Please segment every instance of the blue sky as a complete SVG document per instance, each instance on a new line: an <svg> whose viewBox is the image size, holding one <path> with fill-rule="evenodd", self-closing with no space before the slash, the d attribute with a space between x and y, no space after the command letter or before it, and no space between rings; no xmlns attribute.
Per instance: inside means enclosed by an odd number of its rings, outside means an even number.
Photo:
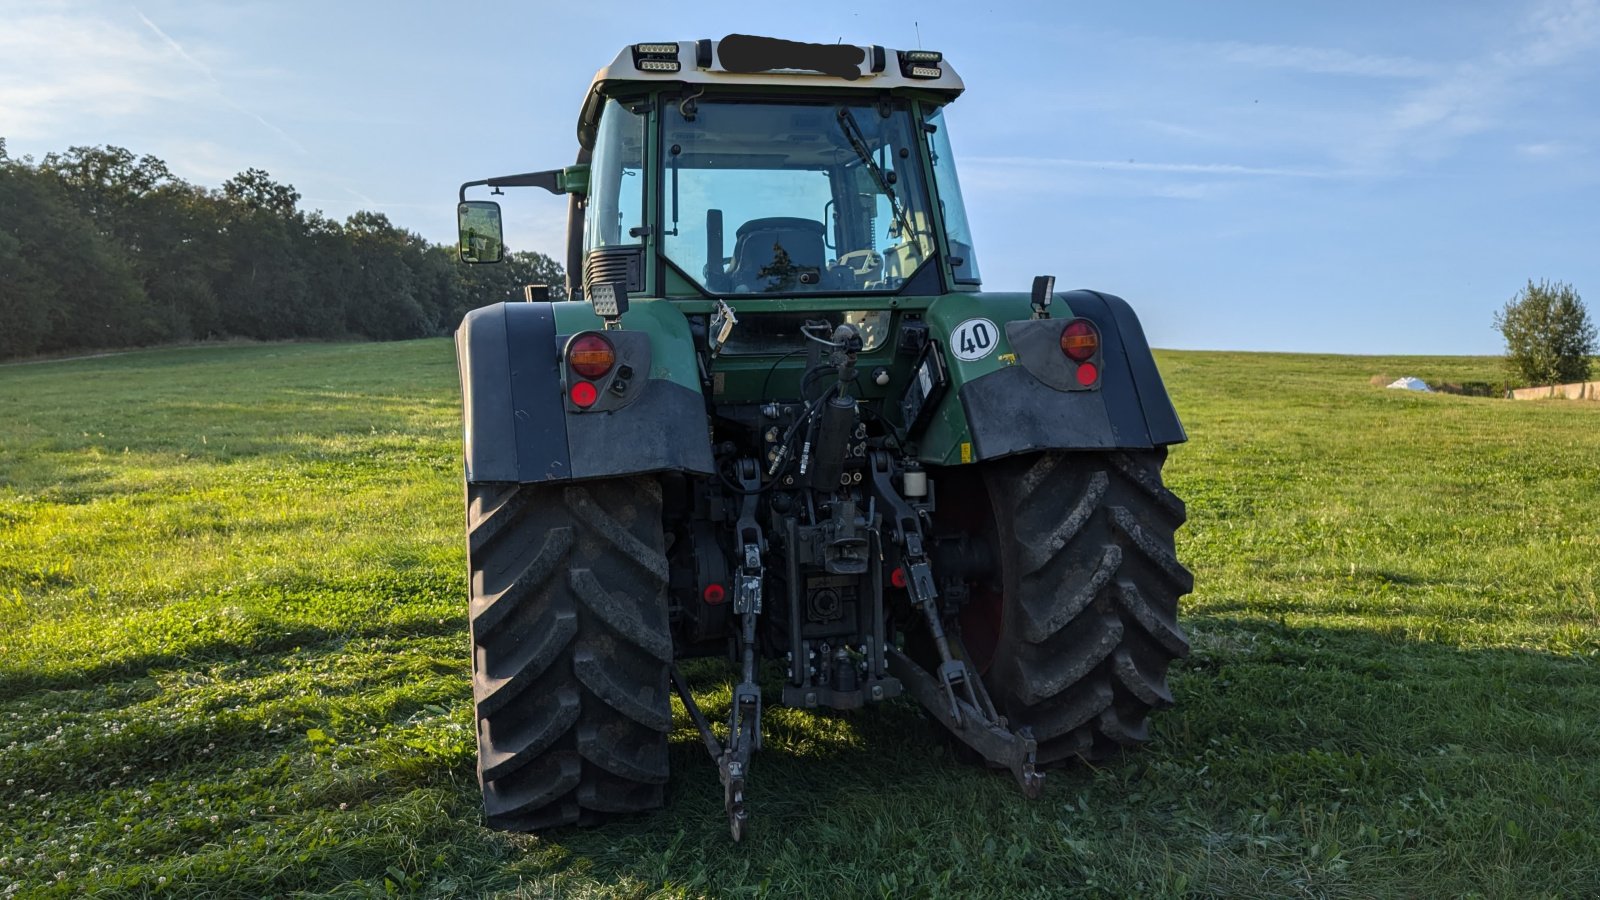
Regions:
<svg viewBox="0 0 1600 900"><path fill-rule="evenodd" d="M298 187L307 205L339 218L368 207L439 242L452 239L455 189L462 180L565 165L575 156L574 117L592 74L628 42L754 33L803 40L941 49L969 85L948 115L988 290L1026 290L1032 274L1054 273L1060 287L1096 287L1130 299L1158 347L1356 352L1497 353L1490 317L1529 277L1570 281L1600 316L1600 0L1507 2L1018 4L642 3L320 3L0 2L0 130L13 156L109 142L164 158L182 178L211 186L252 165ZM560 256L566 204L539 191L504 196L511 244Z"/></svg>

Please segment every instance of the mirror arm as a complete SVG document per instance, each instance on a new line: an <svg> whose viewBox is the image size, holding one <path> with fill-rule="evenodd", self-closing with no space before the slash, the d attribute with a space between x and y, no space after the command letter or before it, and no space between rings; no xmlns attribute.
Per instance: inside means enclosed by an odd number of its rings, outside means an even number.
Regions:
<svg viewBox="0 0 1600 900"><path fill-rule="evenodd" d="M540 187L554 194L566 193L562 180L562 170L550 170L546 171L497 177L463 183L459 190L459 200L465 202L467 189L474 186L507 187Z"/></svg>

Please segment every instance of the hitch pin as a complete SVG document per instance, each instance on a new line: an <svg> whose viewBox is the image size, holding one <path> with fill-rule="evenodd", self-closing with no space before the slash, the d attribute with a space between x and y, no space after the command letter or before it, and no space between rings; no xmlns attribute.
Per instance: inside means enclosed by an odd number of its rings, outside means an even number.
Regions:
<svg viewBox="0 0 1600 900"><path fill-rule="evenodd" d="M725 344L738 320L731 306L721 299L716 299L717 307L710 320L710 335L708 341L712 355L715 356Z"/></svg>

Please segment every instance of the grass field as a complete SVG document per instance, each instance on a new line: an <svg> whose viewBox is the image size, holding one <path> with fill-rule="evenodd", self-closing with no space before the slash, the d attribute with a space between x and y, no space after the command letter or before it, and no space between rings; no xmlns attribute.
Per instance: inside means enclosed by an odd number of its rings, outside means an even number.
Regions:
<svg viewBox="0 0 1600 900"><path fill-rule="evenodd" d="M1388 392L1367 384L1376 372L1452 381L1495 380L1495 361L1167 352L1159 360L1192 438L1169 462L1169 482L1190 504L1178 548L1197 576L1184 616L1196 651L1174 676L1178 708L1158 718L1153 747L1114 766L1052 773L1042 800L1026 802L1007 778L963 767L937 746L909 703L857 716L770 711L768 742L751 775L756 832L743 847L728 846L715 773L680 708L666 809L601 828L529 837L490 833L479 826L466 646L457 388L448 341L394 344L272 345L145 352L103 359L0 368L0 896L557 895L1457 896L1600 895L1600 404L1507 401ZM701 664L692 673L713 719L728 709L723 671Z"/></svg>

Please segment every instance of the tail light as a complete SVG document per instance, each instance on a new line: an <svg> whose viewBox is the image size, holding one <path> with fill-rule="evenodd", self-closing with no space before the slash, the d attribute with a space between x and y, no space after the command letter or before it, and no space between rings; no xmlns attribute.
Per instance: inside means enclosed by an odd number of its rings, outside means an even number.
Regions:
<svg viewBox="0 0 1600 900"><path fill-rule="evenodd" d="M1077 363L1083 363L1093 359L1100 349L1100 336L1096 327L1087 319L1077 318L1070 321L1062 331L1060 342L1062 352L1070 359Z"/></svg>
<svg viewBox="0 0 1600 900"><path fill-rule="evenodd" d="M616 361L615 351L611 343L598 333L588 333L576 337L569 346L567 353L567 361L573 372L587 379L600 379L610 372Z"/></svg>
<svg viewBox="0 0 1600 900"><path fill-rule="evenodd" d="M579 380L573 383L569 391L569 396L573 404L581 409L586 409L594 405L598 398L598 391L593 383Z"/></svg>

